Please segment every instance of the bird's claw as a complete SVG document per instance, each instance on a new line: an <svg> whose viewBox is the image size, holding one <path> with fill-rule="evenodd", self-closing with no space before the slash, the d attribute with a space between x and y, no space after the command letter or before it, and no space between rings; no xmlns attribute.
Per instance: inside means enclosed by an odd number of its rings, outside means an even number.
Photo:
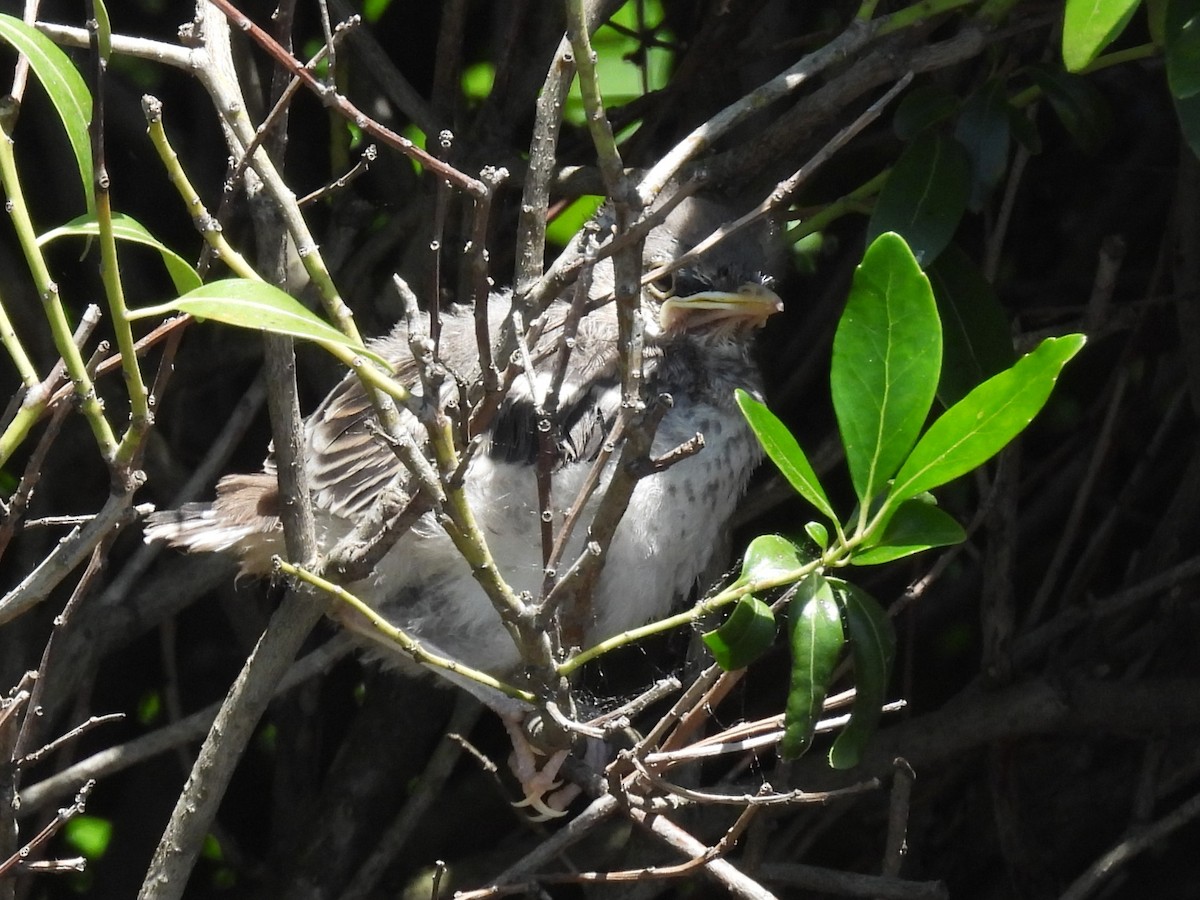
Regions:
<svg viewBox="0 0 1200 900"><path fill-rule="evenodd" d="M579 793L579 789L573 785L563 786L563 781L558 778L559 770L569 755L570 750L561 750L554 753L539 767L536 756L541 755L529 742L519 723L505 719L505 726L512 740L513 750L510 767L521 786L523 798L511 804L518 808L529 808L533 813L531 821L539 822L564 816L569 805Z"/></svg>

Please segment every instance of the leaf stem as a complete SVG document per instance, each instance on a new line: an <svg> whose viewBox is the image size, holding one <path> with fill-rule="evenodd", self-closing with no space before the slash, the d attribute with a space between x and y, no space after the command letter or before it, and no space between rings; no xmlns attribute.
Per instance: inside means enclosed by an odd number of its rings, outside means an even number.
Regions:
<svg viewBox="0 0 1200 900"><path fill-rule="evenodd" d="M1110 67L1153 57L1160 55L1160 48L1151 41L1137 46L1127 48L1100 56L1075 74L1083 76Z"/></svg>
<svg viewBox="0 0 1200 900"><path fill-rule="evenodd" d="M698 602L689 609L675 615L626 631L600 642L568 659L557 667L557 674L566 677L593 660L615 649L680 626L687 625L720 608L735 602L744 596L760 593L793 584L815 571L844 564L849 545L844 548L834 548L823 556L794 569L790 569L765 578L747 581L738 581L716 594Z"/></svg>
<svg viewBox="0 0 1200 900"><path fill-rule="evenodd" d="M880 20L876 36L881 37L917 24L949 11L974 4L978 0L921 0Z"/></svg>
<svg viewBox="0 0 1200 900"><path fill-rule="evenodd" d="M865 201L879 193L891 172L890 167L882 171L850 192L828 204L787 231L787 239L789 243L794 243L804 237L820 232L842 216L855 212L865 211Z"/></svg>

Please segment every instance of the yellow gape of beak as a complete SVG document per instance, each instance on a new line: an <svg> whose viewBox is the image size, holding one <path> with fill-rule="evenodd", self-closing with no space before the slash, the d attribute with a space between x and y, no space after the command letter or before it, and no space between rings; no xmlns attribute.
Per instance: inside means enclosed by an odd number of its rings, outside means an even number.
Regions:
<svg viewBox="0 0 1200 900"><path fill-rule="evenodd" d="M759 283L747 283L740 286L737 292L703 291L684 297L670 297L661 304L658 321L664 333L694 329L717 323L726 323L731 327L741 325L760 328L769 317L783 310L783 302L775 292Z"/></svg>

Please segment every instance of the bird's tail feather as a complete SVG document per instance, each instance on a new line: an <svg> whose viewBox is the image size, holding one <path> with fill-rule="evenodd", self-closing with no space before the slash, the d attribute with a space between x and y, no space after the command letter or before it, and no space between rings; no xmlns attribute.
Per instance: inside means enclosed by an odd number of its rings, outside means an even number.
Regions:
<svg viewBox="0 0 1200 900"><path fill-rule="evenodd" d="M283 551L283 537L280 522L276 513L277 493L275 477L261 472L255 475L237 475L224 477L217 487L217 499L212 503L187 503L177 510L156 511L147 517L144 532L145 543L160 541L189 552L231 552L240 558L242 571L248 574L268 574L271 569L271 557Z"/></svg>

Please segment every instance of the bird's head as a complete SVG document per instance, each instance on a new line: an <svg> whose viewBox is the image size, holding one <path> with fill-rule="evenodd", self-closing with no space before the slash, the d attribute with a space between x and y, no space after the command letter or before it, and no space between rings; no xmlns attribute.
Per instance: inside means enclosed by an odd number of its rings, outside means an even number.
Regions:
<svg viewBox="0 0 1200 900"><path fill-rule="evenodd" d="M681 202L646 238L643 256L643 298L647 339L657 343L683 337L718 343L741 343L784 307L781 298L771 289L778 253L777 235L769 223L759 222L727 236L706 250L699 245L737 217L728 207L715 201L692 197ZM683 256L700 247L700 252L680 265L675 265Z"/></svg>

